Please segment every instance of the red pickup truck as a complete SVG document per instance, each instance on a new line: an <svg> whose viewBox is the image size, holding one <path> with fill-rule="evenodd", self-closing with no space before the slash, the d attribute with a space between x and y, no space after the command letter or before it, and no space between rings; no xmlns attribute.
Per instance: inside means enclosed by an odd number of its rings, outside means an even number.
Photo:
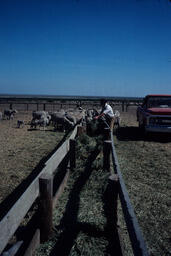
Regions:
<svg viewBox="0 0 171 256"><path fill-rule="evenodd" d="M137 111L137 120L139 123L139 127L146 131L147 132L170 132L171 134L171 95L146 95L141 106L138 106Z"/></svg>

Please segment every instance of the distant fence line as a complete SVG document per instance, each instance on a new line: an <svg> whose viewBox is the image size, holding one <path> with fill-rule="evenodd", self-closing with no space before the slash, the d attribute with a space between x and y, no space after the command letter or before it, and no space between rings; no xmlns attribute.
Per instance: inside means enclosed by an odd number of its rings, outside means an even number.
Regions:
<svg viewBox="0 0 171 256"><path fill-rule="evenodd" d="M63 100L50 100L52 101L38 100L38 99L33 101L29 100L21 100L14 99L16 100L6 99L1 99L0 97L0 111L4 110L5 108L16 109L24 111L42 110L47 111L54 111L63 108L68 108L82 106L80 107L86 108L91 106L95 107L99 107L100 105L100 100L94 100L89 101L81 100L69 100L71 101ZM110 104L114 107L120 107L122 111L122 112L127 111L129 106L136 106L142 102L143 101L139 99L135 100L130 99L130 100L121 99L119 100L109 100Z"/></svg>

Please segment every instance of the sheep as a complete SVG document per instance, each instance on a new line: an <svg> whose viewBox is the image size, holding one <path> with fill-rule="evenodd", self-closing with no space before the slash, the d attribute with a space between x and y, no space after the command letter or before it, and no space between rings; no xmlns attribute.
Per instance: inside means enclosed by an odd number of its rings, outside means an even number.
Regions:
<svg viewBox="0 0 171 256"><path fill-rule="evenodd" d="M34 119L32 119L30 123L30 128L32 129L36 129L38 124L38 120Z"/></svg>
<svg viewBox="0 0 171 256"><path fill-rule="evenodd" d="M70 129L74 127L75 124L74 119L74 117L72 120L72 117L66 114L65 114L58 112L53 112L55 113L51 113L51 120L53 124L55 129L60 129L61 127L61 130L65 132L65 131Z"/></svg>
<svg viewBox="0 0 171 256"><path fill-rule="evenodd" d="M55 126L57 121L56 122L57 118L63 118L65 114L65 110L64 112L62 111L63 112L57 111L53 112L50 112L51 119L50 122L51 122L53 126Z"/></svg>
<svg viewBox="0 0 171 256"><path fill-rule="evenodd" d="M76 117L77 121L77 123L82 123L82 124L86 122L86 110L84 109L80 109L80 110L75 112L74 115Z"/></svg>
<svg viewBox="0 0 171 256"><path fill-rule="evenodd" d="M89 109L87 110L86 111L86 122L89 122L93 120L93 118L99 114L97 110L95 109Z"/></svg>
<svg viewBox="0 0 171 256"><path fill-rule="evenodd" d="M48 113L49 112L43 111L33 111L32 114L33 119L37 120L36 119L38 120L44 117L47 117Z"/></svg>
<svg viewBox="0 0 171 256"><path fill-rule="evenodd" d="M18 128L22 127L23 128L25 124L23 120L17 120L17 126Z"/></svg>
<svg viewBox="0 0 171 256"><path fill-rule="evenodd" d="M4 112L4 119L6 116L8 120L13 119L14 116L18 111L14 109L15 110L11 109L5 109Z"/></svg>
<svg viewBox="0 0 171 256"><path fill-rule="evenodd" d="M76 124L77 121L75 116L71 115L70 113L66 112L65 115L66 118L73 123Z"/></svg>
<svg viewBox="0 0 171 256"><path fill-rule="evenodd" d="M43 126L45 131L45 127L48 125L49 125L51 119L51 115L48 112L44 111L33 111L32 114L32 118L30 126L31 128L35 128L35 130L38 125L41 126L39 127Z"/></svg>
<svg viewBox="0 0 171 256"><path fill-rule="evenodd" d="M74 110L65 112L67 113L64 115L70 119L70 117L71 115L74 120L75 120L76 124L79 124L84 122L85 120L85 110L81 109L76 109Z"/></svg>
<svg viewBox="0 0 171 256"><path fill-rule="evenodd" d="M49 119L47 117L43 117L40 119L33 119L35 118L32 119L30 124L30 128L32 128L36 129L39 124L39 127L43 127L43 130L45 130L45 128L49 123Z"/></svg>
<svg viewBox="0 0 171 256"><path fill-rule="evenodd" d="M118 127L119 128L121 120L120 113L118 110L115 110L114 113L114 125L117 125Z"/></svg>

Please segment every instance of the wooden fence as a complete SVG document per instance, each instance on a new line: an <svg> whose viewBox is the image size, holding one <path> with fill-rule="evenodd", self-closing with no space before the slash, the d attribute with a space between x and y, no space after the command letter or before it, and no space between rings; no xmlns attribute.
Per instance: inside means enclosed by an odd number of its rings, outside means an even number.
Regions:
<svg viewBox="0 0 171 256"><path fill-rule="evenodd" d="M108 127L106 132L107 136L105 141L104 142L104 168L106 169L110 169L110 156L112 156L113 173L111 173L113 177L115 177L113 180L113 185L115 184L116 187L116 179L115 174L117 175L117 179L118 185L117 187L120 200L124 217L126 223L133 252L135 256L147 256L149 255L143 236L140 228L133 208L130 201L129 197L120 169L114 144L113 134L112 133Z"/></svg>
<svg viewBox="0 0 171 256"><path fill-rule="evenodd" d="M45 164L44 168L41 171L24 192L20 198L16 201L4 217L0 221L0 252L1 254L7 244L18 228L20 224L31 207L38 197L40 197L40 204L41 210L40 219L44 220L40 229L35 232L33 239L25 255L32 255L33 248L39 245L40 239L43 241L47 240L52 228L51 224L52 218L48 215L52 213L52 209L55 205L59 197L63 190L69 174L69 169L67 170L65 175L58 189L52 198L53 178L54 174L59 165L66 155L69 153L70 166L73 167L75 163L74 146L74 140L80 127L76 126L71 135L62 145L51 157ZM18 246L22 245L20 243ZM50 199L53 198L53 200ZM46 207L43 206L46 205Z"/></svg>
<svg viewBox="0 0 171 256"><path fill-rule="evenodd" d="M45 164L45 166L38 175L32 182L22 195L14 204L5 216L0 221L0 254L2 252L17 229L25 216L38 197L39 199L39 213L40 223L39 228L36 229L32 238L26 249L22 255L29 256L33 254L34 250L38 247L40 243L48 240L52 230L52 212L64 188L68 178L70 169L75 168L75 137L83 131L82 127L77 126L70 136ZM112 154L112 159L114 174L118 176L117 186L120 199L130 239L132 246L133 252L135 256L147 256L149 255L139 226L132 206L121 174L113 141L113 135L108 129L106 138L104 141L104 146L103 150L104 154L103 159L104 167L108 169L110 168L110 158ZM57 191L53 195L53 184L56 170L61 162L68 153L69 153L70 168L68 168L58 187ZM18 241L14 250L19 250L22 243ZM14 252L10 255L17 255ZM116 212L113 213L115 219ZM115 179L115 183L112 186L117 184ZM117 198L116 196L113 201Z"/></svg>
<svg viewBox="0 0 171 256"><path fill-rule="evenodd" d="M96 108L100 107L100 98L90 99L85 99L73 100L75 99L70 100L66 98L67 99L53 98L50 99L46 98L33 98L25 97L27 98L11 97L4 97L4 98L0 96L0 111L4 111L3 110L8 108L12 109L16 109L19 111L31 111L35 110L54 111L58 110L62 108L66 109L69 108L74 108L80 106L84 108L90 108L88 107L93 106ZM122 112L127 111L128 111L129 106L136 106L141 103L142 103L142 98L119 98L121 99L113 98L109 98L108 100L113 107L120 107Z"/></svg>

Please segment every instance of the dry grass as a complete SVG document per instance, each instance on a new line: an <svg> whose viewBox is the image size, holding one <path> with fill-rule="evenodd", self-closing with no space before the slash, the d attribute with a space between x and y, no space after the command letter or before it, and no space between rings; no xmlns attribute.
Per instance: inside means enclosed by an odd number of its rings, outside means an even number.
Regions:
<svg viewBox="0 0 171 256"><path fill-rule="evenodd" d="M118 158L121 171L124 178L129 195L134 208L151 256L171 256L170 239L171 193L170 186L171 152L171 140L168 135L164 136L157 134L153 136L145 137L139 131L136 120L135 109L130 109L127 113L121 113L122 121L120 130L114 135L114 139ZM95 138L90 138L83 136L77 144L77 167L71 174L66 188L59 201L54 213L54 230L52 238L46 243L42 245L36 253L37 256L54 255L64 255L60 250L68 250L65 255L111 255L110 240L105 231L105 226L107 219L104 209L104 194L106 187L106 183L109 173L103 171L101 155L92 162L91 168L87 167L87 158L93 151L97 142ZM0 183L1 200L21 182L34 168L43 156L47 155L56 145L63 135L62 133L58 134L51 131L28 131L27 126L22 129L16 129L16 120L12 121L4 121L0 123L1 163L1 173L4 177ZM127 246L127 231L120 211L120 224L126 248ZM29 120L30 116L26 114L20 117ZM128 247L126 255L132 255L131 251ZM69 245L67 241L72 242Z"/></svg>
<svg viewBox="0 0 171 256"><path fill-rule="evenodd" d="M139 130L136 121L135 108L127 113L122 113L122 126L118 133L114 135L114 139L121 171L124 178L131 202L135 210L136 215L150 254L152 256L167 256L171 255L170 240L170 199L171 197L169 184L170 178L171 154L171 144L169 135L163 136L157 134L146 138ZM54 236L49 242L40 247L37 256L44 255L52 255L58 252L61 256L66 247L66 239L72 241L66 255L113 255L110 246L110 240L105 235L105 226L107 219L107 215L105 217L103 196L105 191L108 174L102 171L102 167L101 158L97 158L93 165L91 176L88 177L84 186L72 197L73 187L77 185L77 181L81 179L88 153L94 142L92 138L89 140L83 137L81 142L77 144L78 154L77 169L71 174L68 185L60 200L54 216ZM127 230L123 218L120 205L119 210L119 223L125 250L125 255L132 256L133 254L130 244ZM67 218L71 221L75 220L79 226L79 233L76 225L71 226L71 230L67 230ZM75 206L75 199L77 204Z"/></svg>
<svg viewBox="0 0 171 256"><path fill-rule="evenodd" d="M170 185L171 161L171 141L169 133L163 136L160 134L154 134L144 137L139 131L135 117L135 110L129 116L125 114L124 118L122 120L122 127L117 136L114 137L115 141L116 149L121 171L125 181L131 201L135 210L138 221L142 230L149 249L150 255L159 256L171 255L170 238L170 232L171 228L170 224L171 208L171 189Z"/></svg>
<svg viewBox="0 0 171 256"><path fill-rule="evenodd" d="M49 242L42 244L36 254L37 256L44 255L81 255L105 255L109 243L105 232L106 220L104 212L104 206L102 200L102 196L108 179L109 173L102 170L102 166L101 155L98 156L99 152L96 147L96 139L86 136L82 136L77 142L77 167L71 174L66 188L59 201L54 213L54 233Z"/></svg>
<svg viewBox="0 0 171 256"><path fill-rule="evenodd" d="M24 120L27 124L31 119L31 113L18 113L14 120L4 120L0 121L0 164L1 162L0 174L2 178L0 180L0 202L14 190L20 183L23 180L29 175L38 164L42 158L46 157L57 145L64 135L63 133L58 133L53 131L53 127L48 127L46 131L40 130L30 130L30 126L26 124L23 128L17 128L17 119Z"/></svg>

